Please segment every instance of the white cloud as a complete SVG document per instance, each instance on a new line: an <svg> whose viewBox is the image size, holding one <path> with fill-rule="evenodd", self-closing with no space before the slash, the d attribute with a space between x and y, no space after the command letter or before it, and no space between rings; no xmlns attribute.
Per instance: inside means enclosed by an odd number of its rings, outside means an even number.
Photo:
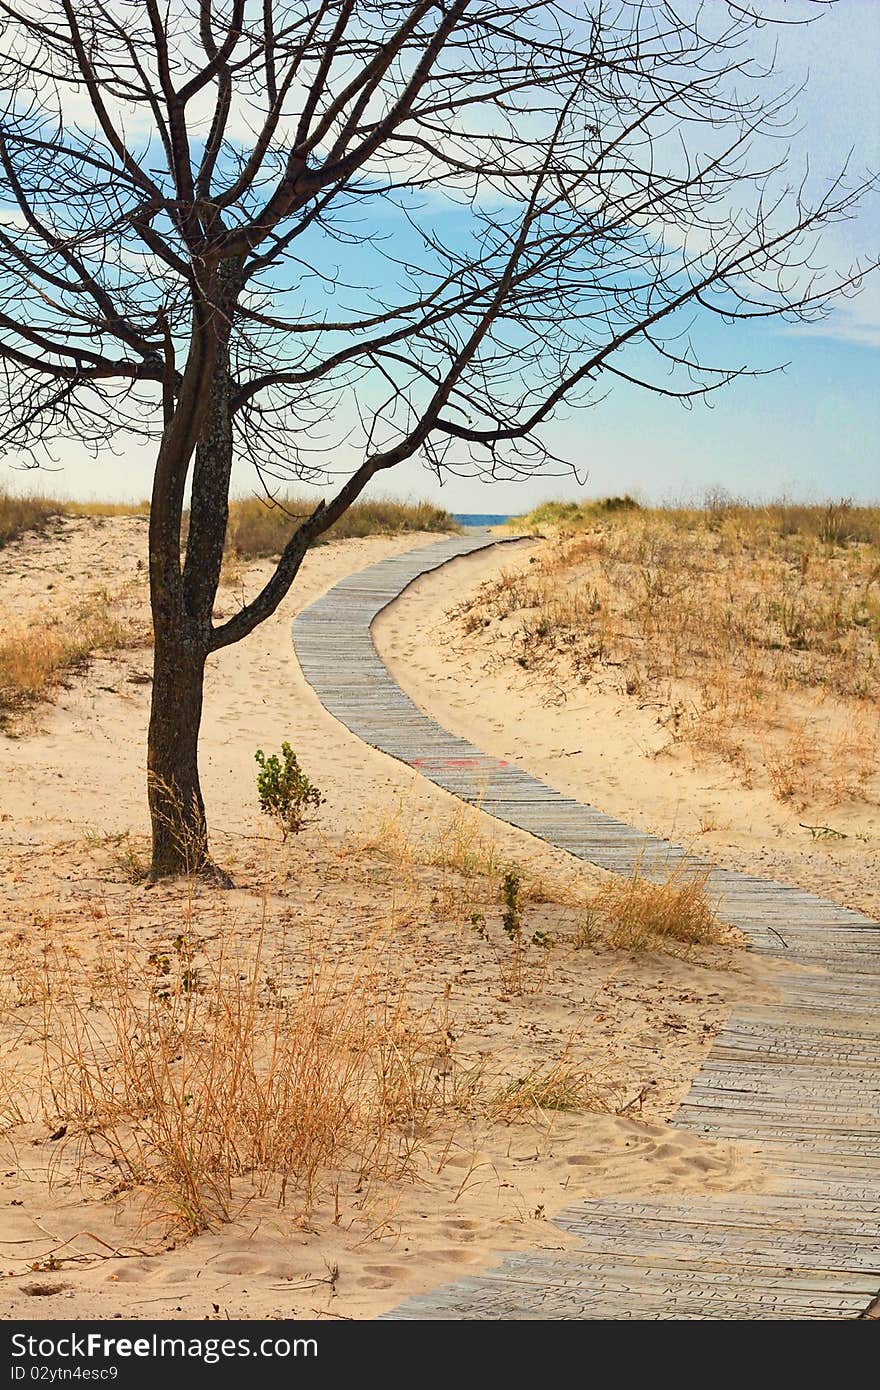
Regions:
<svg viewBox="0 0 880 1390"><path fill-rule="evenodd" d="M839 301L824 320L810 324L790 325L782 331L788 335L819 337L835 340L839 342L880 349L880 271L876 271L866 279L864 286L857 296Z"/></svg>

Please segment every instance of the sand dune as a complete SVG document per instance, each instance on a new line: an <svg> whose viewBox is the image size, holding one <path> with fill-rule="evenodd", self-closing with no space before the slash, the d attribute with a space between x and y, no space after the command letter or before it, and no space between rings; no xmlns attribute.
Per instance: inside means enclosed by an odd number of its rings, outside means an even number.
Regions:
<svg viewBox="0 0 880 1390"><path fill-rule="evenodd" d="M39 1070L39 1051L28 1033L44 941L89 969L108 949L131 949L138 960L164 948L186 917L200 968L224 949L251 941L265 917L269 945L341 960L378 932L420 1001L446 997L457 1048L483 1060L498 1084L571 1048L604 1096L645 1100L624 1115L588 1111L503 1122L465 1115L427 1138L409 1180L361 1186L344 1171L308 1215L239 1179L231 1218L190 1239L153 1189L122 1184L99 1143L85 1144L81 1163L73 1130L57 1138L48 1112L17 1121L8 1106L0 1213L0 1307L7 1317L374 1316L409 1294L490 1262L500 1248L560 1248L569 1241L546 1218L581 1195L759 1189L769 1180L741 1150L676 1133L667 1122L735 999L772 993L772 973L728 945L691 960L565 946L578 911L549 902L533 906L534 923L559 934L560 943L529 994L505 996L492 953L461 918L452 920L444 906L451 876L416 859L407 867L389 851L393 834L417 844L457 812L457 803L409 769L363 745L324 712L296 669L288 632L293 614L347 572L435 536L339 541L310 553L295 592L272 621L210 662L202 743L204 785L217 855L236 877L234 892L178 884L147 890L130 878L146 833L143 775L150 653L144 649L97 659L49 705L37 706L0 737L0 925L7 962L4 1055L22 1085ZM88 589L126 590L126 604L144 610L144 523L140 518L66 521L51 535L27 537L0 552L0 605L22 616L74 605ZM383 644L410 685L432 684L431 707L507 750L526 707L512 704L490 675L484 708L463 707L474 669L457 673L448 648L434 645L442 609L460 585L473 583L496 562L490 557L452 568L403 601L384 626ZM277 747L287 737L328 799L320 823L283 847L259 815L254 788L254 749ZM581 875L586 886L602 877L522 834L474 813L474 830L531 875ZM531 756L544 772L550 748L568 737L535 723ZM259 564L246 569L241 582L251 592L267 570ZM220 603L231 612L238 590L226 588Z"/></svg>
<svg viewBox="0 0 880 1390"><path fill-rule="evenodd" d="M696 761L685 748L672 747L653 702L630 699L620 689L620 673L610 669L584 685L555 687L551 675L520 670L496 657L492 632L465 633L450 610L502 571L526 568L542 542L527 542L463 558L419 580L373 624L376 644L397 681L437 721L493 755L512 759L547 783L643 830L673 840L721 864L758 873L814 891L871 914L880 913L880 871L876 848L880 834L880 811L872 805L813 807L810 816L774 798L766 787L746 785L731 765L709 756ZM826 819L848 831L846 839L813 838L800 822Z"/></svg>

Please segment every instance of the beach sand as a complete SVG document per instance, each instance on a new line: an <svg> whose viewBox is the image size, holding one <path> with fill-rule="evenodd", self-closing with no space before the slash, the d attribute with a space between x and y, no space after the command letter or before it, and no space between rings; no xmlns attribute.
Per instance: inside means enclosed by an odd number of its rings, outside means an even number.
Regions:
<svg viewBox="0 0 880 1390"><path fill-rule="evenodd" d="M581 1196L762 1189L772 1182L747 1151L675 1131L668 1122L737 998L772 998L772 969L729 944L688 959L567 945L579 909L552 900L529 907L530 922L557 935L559 941L522 996L502 988L495 955L452 902L456 877L417 853L462 812L459 803L406 767L364 745L326 714L298 671L289 634L294 613L352 570L438 538L421 535L333 542L310 553L294 591L269 623L209 661L202 742L203 784L216 856L235 876L233 891L179 883L147 889L130 872L146 850L144 760L151 656L146 648L98 657L48 703L17 716L0 737L0 930L5 961L5 1134L0 1172L0 1313L6 1317L75 1318L373 1317L408 1295L492 1263L501 1249L559 1249L573 1243L547 1219ZM199 969L238 947L246 953L263 923L267 950L346 961L378 938L420 1007L448 1009L449 1035L466 1063L478 1056L497 1088L567 1052L592 1078L606 1108L499 1120L476 1112L446 1119L425 1140L407 1178L361 1182L352 1170L333 1174L310 1211L291 1193L283 1206L245 1177L237 1179L228 1219L190 1237L162 1192L123 1182L97 1138L56 1130L50 1107L38 1107L40 962L47 943L88 972L115 949L140 960L165 949L184 921ZM668 774L662 786L629 777L638 764L634 733L608 703L569 726L570 710L536 712L529 691L454 655L443 614L459 593L515 555L458 562L414 589L381 622L381 644L400 680L440 721L608 809L671 833L683 820L693 783ZM75 607L88 592L125 593L124 605L146 622L143 518L70 519L0 550L0 610L32 622ZM287 738L327 798L318 822L284 844L258 811L253 751L274 749ZM471 832L528 875L590 889L603 875L475 811ZM243 567L239 583L251 594L270 569L261 563ZM240 589L221 589L221 610L233 612ZM562 757L569 746L592 748L598 737L602 750Z"/></svg>

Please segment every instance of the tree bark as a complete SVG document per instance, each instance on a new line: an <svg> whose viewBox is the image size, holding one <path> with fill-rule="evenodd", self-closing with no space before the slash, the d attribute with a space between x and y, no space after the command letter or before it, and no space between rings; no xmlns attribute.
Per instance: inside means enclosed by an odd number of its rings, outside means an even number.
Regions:
<svg viewBox="0 0 880 1390"><path fill-rule="evenodd" d="M153 687L148 740L148 794L152 826L152 878L203 872L210 864L204 804L199 781L198 742L202 708L206 647L197 633L174 630L155 630Z"/></svg>
<svg viewBox="0 0 880 1390"><path fill-rule="evenodd" d="M190 348L200 372L188 408L199 410L185 564L180 568L180 545L183 495L189 455L172 460L170 467L160 454L151 518L151 599L154 634L154 672L148 743L148 792L152 826L152 879L199 872L224 877L211 861L198 763L198 742L202 711L205 663L212 646L212 615L220 575L228 518L228 496L233 454L228 345L233 312L240 287L240 265L224 261L215 270L210 284L209 313L203 317L205 338ZM181 421L174 419L165 430L170 438ZM184 391L180 391L175 416L184 405Z"/></svg>

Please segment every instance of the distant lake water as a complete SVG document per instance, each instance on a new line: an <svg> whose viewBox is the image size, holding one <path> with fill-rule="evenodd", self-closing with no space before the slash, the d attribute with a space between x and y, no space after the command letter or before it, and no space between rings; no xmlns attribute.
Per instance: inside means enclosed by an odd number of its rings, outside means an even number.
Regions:
<svg viewBox="0 0 880 1390"><path fill-rule="evenodd" d="M499 525L509 521L509 515L499 514L453 514L454 520L462 526L471 527L479 527Z"/></svg>

